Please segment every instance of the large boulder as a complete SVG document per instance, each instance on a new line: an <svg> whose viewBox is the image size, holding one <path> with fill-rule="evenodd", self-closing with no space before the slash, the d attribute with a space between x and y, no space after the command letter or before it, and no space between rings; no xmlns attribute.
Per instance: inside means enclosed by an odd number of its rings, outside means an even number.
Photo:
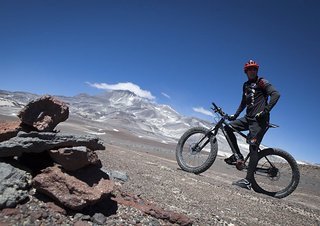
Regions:
<svg viewBox="0 0 320 226"><path fill-rule="evenodd" d="M20 156L23 153L38 153L43 152L49 150L57 149L65 147L81 146L85 146L92 150L104 150L105 148L101 140L95 136L87 135L74 135L61 133L45 132L37 132L33 131L28 133L21 131L16 136L6 141L0 142L0 157Z"/></svg>
<svg viewBox="0 0 320 226"><path fill-rule="evenodd" d="M35 100L30 102L19 112L18 116L23 124L21 125L26 125L27 127L34 128L34 130L46 132L44 131L53 131L56 126L61 122L66 121L69 116L69 108L67 104L51 96L47 95Z"/></svg>
<svg viewBox="0 0 320 226"><path fill-rule="evenodd" d="M45 194L62 204L64 206L73 210L81 210L87 206L95 204L100 201L104 198L110 195L114 188L114 184L112 181L102 178L100 180L96 185L90 186L86 183L80 180L73 176L67 174L62 171L57 165L53 167L49 167L45 169L33 179L33 185L37 190L37 191Z"/></svg>
<svg viewBox="0 0 320 226"><path fill-rule="evenodd" d="M9 164L4 162L0 162L0 209L7 208L11 208L16 206L20 202L24 200L28 197L28 188L31 183L31 178L32 178L30 174Z"/></svg>
<svg viewBox="0 0 320 226"><path fill-rule="evenodd" d="M99 159L97 154L93 151L84 146L79 147L61 148L57 150L50 150L49 152L50 156L53 160L55 162L59 164L66 170L70 171L74 171L82 168L89 165L96 165L100 167L102 166L100 159Z"/></svg>
<svg viewBox="0 0 320 226"><path fill-rule="evenodd" d="M12 121L10 122L0 122L0 142L4 141L16 136L21 129L20 124L22 122L18 121Z"/></svg>

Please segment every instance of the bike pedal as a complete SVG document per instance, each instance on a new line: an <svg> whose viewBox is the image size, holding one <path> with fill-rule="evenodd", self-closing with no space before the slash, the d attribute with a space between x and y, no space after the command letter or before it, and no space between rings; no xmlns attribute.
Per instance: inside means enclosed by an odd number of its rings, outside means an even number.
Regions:
<svg viewBox="0 0 320 226"><path fill-rule="evenodd" d="M241 171L246 168L245 162L242 160L237 160L236 164L236 168Z"/></svg>

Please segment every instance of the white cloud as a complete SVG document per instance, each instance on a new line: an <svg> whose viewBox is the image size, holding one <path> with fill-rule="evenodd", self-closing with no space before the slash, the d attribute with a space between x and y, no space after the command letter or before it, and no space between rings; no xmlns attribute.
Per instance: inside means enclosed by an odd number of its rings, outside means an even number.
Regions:
<svg viewBox="0 0 320 226"><path fill-rule="evenodd" d="M163 92L161 94L167 98L170 99L172 98L167 94Z"/></svg>
<svg viewBox="0 0 320 226"><path fill-rule="evenodd" d="M213 113L207 110L202 107L197 107L199 108L194 107L193 109L194 111L205 115L212 116L213 116Z"/></svg>
<svg viewBox="0 0 320 226"><path fill-rule="evenodd" d="M136 94L137 96L145 98L152 100L156 98L150 93L152 92L145 90L142 89L137 85L130 82L114 84L100 83L91 83L87 82L87 84L98 89L111 90L127 90L132 92Z"/></svg>

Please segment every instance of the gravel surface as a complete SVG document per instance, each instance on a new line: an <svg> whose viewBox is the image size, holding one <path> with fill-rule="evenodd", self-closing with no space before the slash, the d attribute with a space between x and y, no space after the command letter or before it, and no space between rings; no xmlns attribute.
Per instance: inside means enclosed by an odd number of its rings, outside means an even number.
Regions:
<svg viewBox="0 0 320 226"><path fill-rule="evenodd" d="M245 172L240 172L231 166L225 165L222 158L218 157L215 163L209 170L202 174L198 175L187 173L179 169L174 157L174 151L169 149L166 151L149 148L149 145L137 149L137 145L129 151L127 147L121 147L114 145L107 145L107 151L99 153L103 163L113 169L127 171L129 175L129 182L122 184L122 190L141 195L146 199L151 200L159 205L163 208L186 214L194 221L194 225L316 225L320 225L320 204L319 178L320 168L311 166L301 167L301 183L295 192L289 196L283 199L278 199L236 187L230 185L233 181L245 176ZM305 175L309 176L310 181L306 181Z"/></svg>
<svg viewBox="0 0 320 226"><path fill-rule="evenodd" d="M300 166L301 174L301 181L296 191L285 199L278 199L232 186L232 182L245 176L245 172L237 171L234 167L226 165L223 161L222 157L218 157L212 167L204 173L197 175L191 174L180 170L175 160L175 144L166 144L142 139L123 133L108 132L101 136L106 146L106 150L97 152L104 168L110 171L122 172L128 176L127 181L114 179L117 187L114 196L121 192L134 195L153 204L162 209L187 216L193 221L193 225L303 225L320 226L320 168L313 166ZM120 204L116 204L114 211L106 212L105 206L101 205L90 211L79 213L64 210L46 198L31 190L29 200L13 209L5 209L0 212L0 225L126 225L176 225L164 219L160 219L147 214L140 209ZM72 133L81 133L81 126L73 127L69 125L61 128Z"/></svg>

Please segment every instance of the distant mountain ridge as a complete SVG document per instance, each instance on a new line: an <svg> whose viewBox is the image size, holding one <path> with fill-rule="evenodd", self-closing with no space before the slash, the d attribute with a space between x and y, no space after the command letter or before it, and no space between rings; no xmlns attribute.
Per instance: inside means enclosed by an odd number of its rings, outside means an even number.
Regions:
<svg viewBox="0 0 320 226"><path fill-rule="evenodd" d="M91 120L103 123L105 122L116 127L123 127L130 131L146 135L150 138L160 138L164 141L175 141L189 128L197 126L211 127L210 123L203 120L191 117L187 117L183 116L167 105L161 105L144 98L138 96L132 92L128 91L112 91L93 96L86 94L80 94L72 97L56 96L58 98L68 103L70 108L70 117L77 117L86 120ZM0 90L0 106L5 106L14 108L17 111L32 100L40 97L39 95L23 92L12 92Z"/></svg>

